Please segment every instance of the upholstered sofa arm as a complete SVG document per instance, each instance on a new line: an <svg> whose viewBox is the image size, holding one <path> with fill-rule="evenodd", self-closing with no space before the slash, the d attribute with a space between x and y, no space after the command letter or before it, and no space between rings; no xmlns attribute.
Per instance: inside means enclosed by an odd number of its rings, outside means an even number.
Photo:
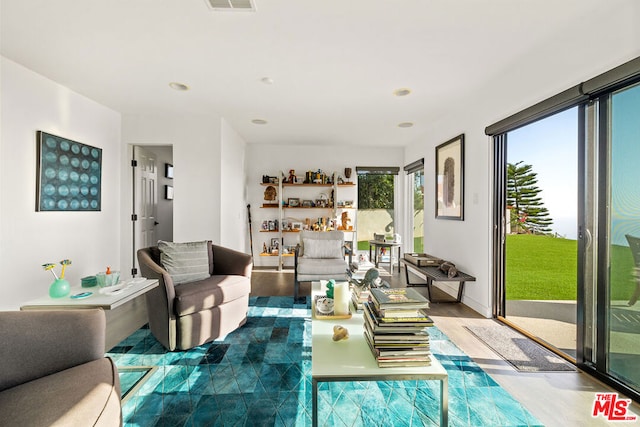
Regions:
<svg viewBox="0 0 640 427"><path fill-rule="evenodd" d="M86 309L84 310L63 310L53 311L43 310L0 312L0 349L0 391L79 365L104 357L106 322L103 309Z"/></svg>
<svg viewBox="0 0 640 427"><path fill-rule="evenodd" d="M230 249L222 246L212 245L213 253L214 275L239 275L251 278L252 266L253 266L252 257L248 254Z"/></svg>
<svg viewBox="0 0 640 427"><path fill-rule="evenodd" d="M145 248L138 250L137 255L138 261L142 276L148 279L158 279L159 285L164 291L168 301L172 301L175 297L175 291L173 281L171 275L158 263L153 259L150 248Z"/></svg>

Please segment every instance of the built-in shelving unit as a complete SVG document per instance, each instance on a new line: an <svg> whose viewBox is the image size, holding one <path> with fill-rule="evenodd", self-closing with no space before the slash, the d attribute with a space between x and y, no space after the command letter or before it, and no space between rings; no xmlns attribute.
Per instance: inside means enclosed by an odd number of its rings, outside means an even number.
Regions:
<svg viewBox="0 0 640 427"><path fill-rule="evenodd" d="M351 209L354 213L349 215L350 224L354 224L355 218L355 208L352 201L352 206L337 206L341 189L355 188L356 184L352 182L342 183L337 182L338 175L334 172L331 176L331 183L295 183L283 182L286 177L281 170L278 174L278 182L260 183L262 187L272 186L277 189L276 200L271 203L264 201L259 209L265 209L265 212L277 210L278 214L268 220L263 218L261 224L256 224L259 228L259 232L273 235L270 241L278 240L278 253L263 252L263 248L267 243L259 241L259 257L278 257L277 269L282 271L284 258L293 257L294 253L283 253L283 247L290 251L298 242L298 234L305 225L307 220L316 220L315 224L320 224L320 220L324 220L326 228L332 225L335 230L341 223L340 218L342 211ZM289 206L291 199L297 200L301 204L305 202L313 204L322 200L327 206ZM347 233L346 240L353 242L355 238L355 228L344 232ZM312 189L329 190L331 195L321 192L319 196L311 192ZM314 218L296 218L296 213L307 213ZM289 224L293 224L298 229L291 229ZM351 194L353 200L358 194ZM266 248L271 251L271 244ZM287 227L282 229L284 223ZM267 223L267 229L264 228Z"/></svg>

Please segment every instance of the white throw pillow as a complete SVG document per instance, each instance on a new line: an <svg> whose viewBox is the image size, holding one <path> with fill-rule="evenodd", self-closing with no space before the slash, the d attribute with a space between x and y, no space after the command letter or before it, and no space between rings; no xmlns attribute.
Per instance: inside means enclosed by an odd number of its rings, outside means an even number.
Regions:
<svg viewBox="0 0 640 427"><path fill-rule="evenodd" d="M304 256L310 258L318 258L325 259L342 258L343 254L342 250L343 242L342 240L329 240L307 239L303 239L304 249Z"/></svg>
<svg viewBox="0 0 640 427"><path fill-rule="evenodd" d="M180 243L160 241L157 243L161 254L160 260L162 265L167 271L171 275L174 285L191 282L204 279L209 277L209 263L207 241Z"/></svg>

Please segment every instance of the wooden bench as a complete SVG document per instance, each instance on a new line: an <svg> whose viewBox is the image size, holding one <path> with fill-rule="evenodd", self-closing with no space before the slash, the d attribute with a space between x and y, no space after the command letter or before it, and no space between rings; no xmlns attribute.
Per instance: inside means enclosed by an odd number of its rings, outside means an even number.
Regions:
<svg viewBox="0 0 640 427"><path fill-rule="evenodd" d="M428 298L431 302L451 302L460 303L463 294L464 286L467 281L475 281L476 278L466 273L459 271L455 277L450 277L436 266L419 266L412 262L406 259L401 259L405 266L406 282L408 286L427 286ZM434 281L443 282L458 282L458 291L456 301L444 300L434 301L432 298L432 285ZM409 277L410 272L426 281L426 283L411 283Z"/></svg>

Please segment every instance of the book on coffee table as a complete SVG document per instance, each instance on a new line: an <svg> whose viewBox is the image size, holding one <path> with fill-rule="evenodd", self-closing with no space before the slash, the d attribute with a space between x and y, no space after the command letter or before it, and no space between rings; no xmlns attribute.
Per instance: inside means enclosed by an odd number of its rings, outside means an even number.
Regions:
<svg viewBox="0 0 640 427"><path fill-rule="evenodd" d="M377 308L381 309L400 310L413 310L429 308L429 301L414 289L412 288L371 288L371 300Z"/></svg>

